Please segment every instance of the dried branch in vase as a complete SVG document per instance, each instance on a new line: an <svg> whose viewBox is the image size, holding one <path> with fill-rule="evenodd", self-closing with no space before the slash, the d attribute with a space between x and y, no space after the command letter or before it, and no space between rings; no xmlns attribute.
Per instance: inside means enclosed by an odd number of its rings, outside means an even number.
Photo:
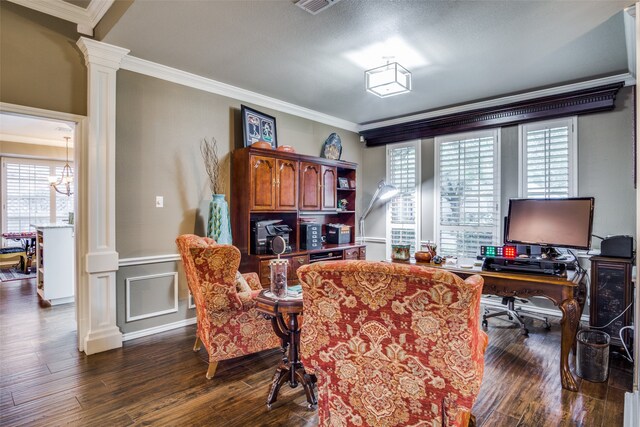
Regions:
<svg viewBox="0 0 640 427"><path fill-rule="evenodd" d="M213 136L209 142L205 137L202 141L200 147L205 166L206 171L209 178L209 184L212 194L222 194L224 189L223 174L220 172L222 167L217 154L217 141Z"/></svg>

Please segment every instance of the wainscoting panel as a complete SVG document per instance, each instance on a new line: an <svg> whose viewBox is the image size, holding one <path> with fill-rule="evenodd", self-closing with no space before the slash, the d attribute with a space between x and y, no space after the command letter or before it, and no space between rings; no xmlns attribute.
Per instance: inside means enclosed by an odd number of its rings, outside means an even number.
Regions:
<svg viewBox="0 0 640 427"><path fill-rule="evenodd" d="M186 278L179 256L175 254L168 255L151 256L123 259L119 259L119 269L116 274L117 325L123 333L124 339L131 339L194 323L196 315L188 289Z"/></svg>
<svg viewBox="0 0 640 427"><path fill-rule="evenodd" d="M164 273L134 277L129 277L125 280L126 300L126 322L129 322L176 312L178 311L178 272L168 272Z"/></svg>

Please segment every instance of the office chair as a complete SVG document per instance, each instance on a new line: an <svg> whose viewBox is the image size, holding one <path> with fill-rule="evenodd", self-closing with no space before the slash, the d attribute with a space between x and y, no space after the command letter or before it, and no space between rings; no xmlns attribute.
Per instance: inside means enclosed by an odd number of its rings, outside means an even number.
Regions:
<svg viewBox="0 0 640 427"><path fill-rule="evenodd" d="M482 326L486 328L488 327L487 319L493 317L504 316L508 316L509 320L520 326L522 335L528 336L529 332L524 323L523 317L529 317L535 319L543 321L545 325L545 329L550 330L550 326L547 317L542 316L530 313L528 313L524 316L522 312L517 312L522 309L515 309L515 297L502 297L502 304L507 305L506 310L504 310L489 314L491 310L485 308L482 322ZM518 300L526 304L529 301L522 299Z"/></svg>

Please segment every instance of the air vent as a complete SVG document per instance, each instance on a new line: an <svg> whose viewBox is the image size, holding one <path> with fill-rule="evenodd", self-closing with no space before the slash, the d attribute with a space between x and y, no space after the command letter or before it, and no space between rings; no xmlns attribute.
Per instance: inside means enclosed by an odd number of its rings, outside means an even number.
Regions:
<svg viewBox="0 0 640 427"><path fill-rule="evenodd" d="M314 15L322 11L339 2L341 0L299 0L296 5L306 11Z"/></svg>

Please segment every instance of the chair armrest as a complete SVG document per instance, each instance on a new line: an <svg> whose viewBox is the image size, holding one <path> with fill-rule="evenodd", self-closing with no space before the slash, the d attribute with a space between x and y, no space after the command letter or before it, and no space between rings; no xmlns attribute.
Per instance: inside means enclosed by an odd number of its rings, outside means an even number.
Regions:
<svg viewBox="0 0 640 427"><path fill-rule="evenodd" d="M243 274L242 275L245 279L252 290L262 290L263 288L260 281L258 274L254 272L253 272Z"/></svg>

